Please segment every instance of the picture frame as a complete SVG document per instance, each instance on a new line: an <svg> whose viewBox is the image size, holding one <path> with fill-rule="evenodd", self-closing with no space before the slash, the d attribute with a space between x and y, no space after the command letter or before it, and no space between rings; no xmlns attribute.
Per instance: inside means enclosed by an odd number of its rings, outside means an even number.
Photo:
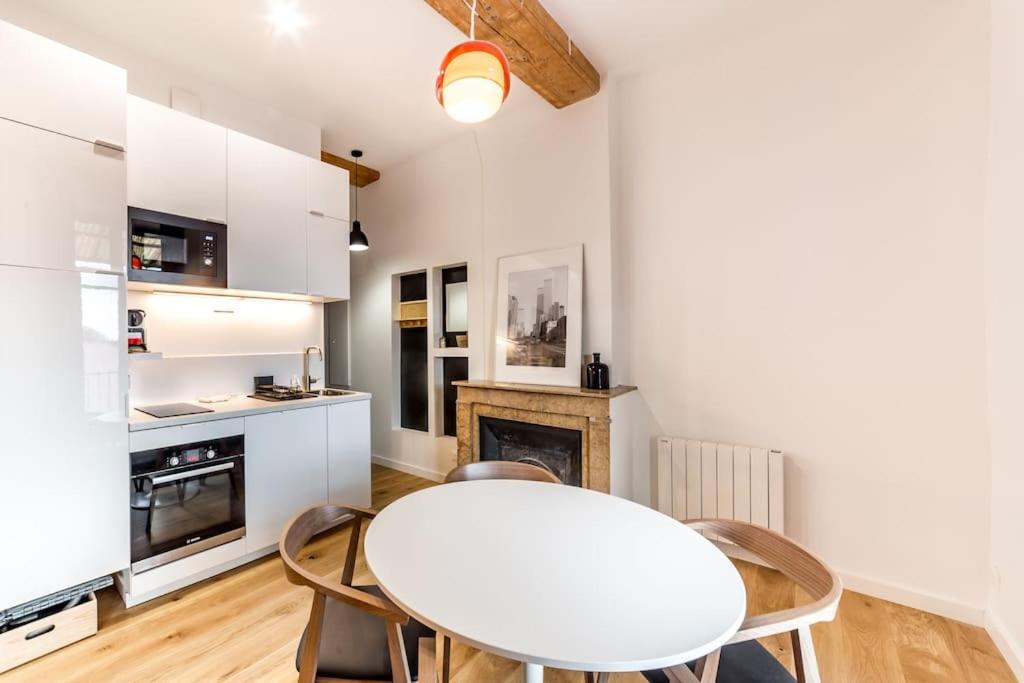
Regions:
<svg viewBox="0 0 1024 683"><path fill-rule="evenodd" d="M495 380L501 382L571 386L579 387L582 361L582 317L583 245L578 244L567 247L498 258L497 314L495 321Z"/></svg>

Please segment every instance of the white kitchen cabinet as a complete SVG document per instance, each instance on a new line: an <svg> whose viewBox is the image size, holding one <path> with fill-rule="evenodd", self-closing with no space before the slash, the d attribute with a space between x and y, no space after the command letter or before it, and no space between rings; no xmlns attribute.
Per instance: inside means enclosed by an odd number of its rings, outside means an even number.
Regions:
<svg viewBox="0 0 1024 683"><path fill-rule="evenodd" d="M234 289L303 294L307 293L306 198L306 157L263 141L228 130L228 286Z"/></svg>
<svg viewBox="0 0 1024 683"><path fill-rule="evenodd" d="M327 406L245 416L246 550L252 552L277 543L286 522L297 512L311 506L327 503Z"/></svg>
<svg viewBox="0 0 1024 683"><path fill-rule="evenodd" d="M307 208L312 215L321 215L340 220L348 221L350 216L349 209L349 171L314 159L307 159Z"/></svg>
<svg viewBox="0 0 1024 683"><path fill-rule="evenodd" d="M0 22L0 106L0 117L20 122L90 142L98 141L125 149L125 103L127 78L125 70L6 22Z"/></svg>
<svg viewBox="0 0 1024 683"><path fill-rule="evenodd" d="M307 217L307 292L311 295L339 299L348 299L350 290L349 279L350 275L349 250L348 246L349 236L349 222L312 214Z"/></svg>
<svg viewBox="0 0 1024 683"><path fill-rule="evenodd" d="M123 332L125 315L124 278L116 275L5 266L0 266L0 315L4 328L3 351L0 355L0 374L18 390L0 393L0 415L4 444L0 452L0 537L6 547L0 555L0 610L123 569L129 565L129 445L126 413L127 381Z"/></svg>
<svg viewBox="0 0 1024 683"><path fill-rule="evenodd" d="M27 125L0 119L0 229L0 263L6 264L69 270L95 270L125 273L126 254L125 153Z"/></svg>
<svg viewBox="0 0 1024 683"><path fill-rule="evenodd" d="M220 126L135 96L127 98L127 139L128 143L127 174L128 202L130 206L199 219L227 223L227 130Z"/></svg>
<svg viewBox="0 0 1024 683"><path fill-rule="evenodd" d="M352 505L369 507L371 503L371 483L370 400L332 404L328 406L328 462L329 502L338 505Z"/></svg>

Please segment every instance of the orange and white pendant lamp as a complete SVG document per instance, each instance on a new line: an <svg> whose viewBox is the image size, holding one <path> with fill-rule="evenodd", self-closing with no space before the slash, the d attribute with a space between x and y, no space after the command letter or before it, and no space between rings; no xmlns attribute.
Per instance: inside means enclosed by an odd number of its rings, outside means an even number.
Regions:
<svg viewBox="0 0 1024 683"><path fill-rule="evenodd" d="M490 41L475 40L476 0L472 1L470 25L470 40L457 45L449 51L442 62L436 83L436 94L438 101L452 119L462 123L477 123L487 120L496 114L508 96L510 87L510 70L508 60L499 46Z"/></svg>

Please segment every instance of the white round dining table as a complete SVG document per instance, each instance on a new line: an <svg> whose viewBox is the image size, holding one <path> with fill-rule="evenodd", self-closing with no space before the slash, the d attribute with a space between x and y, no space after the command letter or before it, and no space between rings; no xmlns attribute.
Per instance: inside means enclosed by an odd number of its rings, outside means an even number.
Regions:
<svg viewBox="0 0 1024 683"><path fill-rule="evenodd" d="M523 662L526 683L541 683L544 667L597 672L640 671L667 667L693 660L718 649L735 634L745 614L746 592L736 569L724 554L702 536L664 514L621 498L571 486L516 480L489 480L445 484L407 495L383 509L368 527L364 547L367 562L382 591L408 614L437 631L478 649Z"/></svg>

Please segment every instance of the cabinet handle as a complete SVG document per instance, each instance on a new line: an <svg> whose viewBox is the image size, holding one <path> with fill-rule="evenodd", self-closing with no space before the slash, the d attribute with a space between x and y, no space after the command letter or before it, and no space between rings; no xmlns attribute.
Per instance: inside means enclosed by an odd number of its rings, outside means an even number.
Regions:
<svg viewBox="0 0 1024 683"><path fill-rule="evenodd" d="M206 221L223 225L227 225L226 220L219 218L212 217L208 217L203 219Z"/></svg>
<svg viewBox="0 0 1024 683"><path fill-rule="evenodd" d="M42 627L31 631L25 635L24 639L27 641L47 634L55 630L56 626L52 623Z"/></svg>
<svg viewBox="0 0 1024 683"><path fill-rule="evenodd" d="M126 150L124 146L119 144L104 140L100 139L96 139L93 141L94 145L95 145L121 152L125 152Z"/></svg>
<svg viewBox="0 0 1024 683"><path fill-rule="evenodd" d="M309 213L314 216L320 217L324 217L325 216L324 212L317 210L309 210Z"/></svg>

